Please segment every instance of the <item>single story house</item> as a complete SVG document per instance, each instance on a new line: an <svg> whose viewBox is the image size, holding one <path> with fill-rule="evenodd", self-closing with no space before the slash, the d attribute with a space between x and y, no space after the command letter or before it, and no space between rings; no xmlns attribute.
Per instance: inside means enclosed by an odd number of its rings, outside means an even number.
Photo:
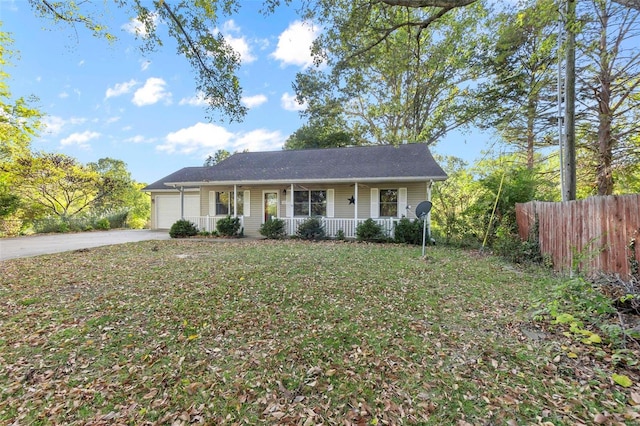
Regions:
<svg viewBox="0 0 640 426"><path fill-rule="evenodd" d="M169 229L173 223L182 218L193 222L202 230L211 231L216 229L216 221L229 215L240 218L246 236L259 236L260 225L270 218L282 218L290 235L295 234L298 224L310 216L323 217L327 236L335 236L340 229L346 237L354 237L357 224L371 217L383 225L389 234L393 234L394 224L402 217L415 218L415 205L430 199L433 182L446 180L447 175L434 159L426 144L412 144L321 149L237 153L213 166L183 168L143 188L151 197L151 228L156 229Z"/></svg>

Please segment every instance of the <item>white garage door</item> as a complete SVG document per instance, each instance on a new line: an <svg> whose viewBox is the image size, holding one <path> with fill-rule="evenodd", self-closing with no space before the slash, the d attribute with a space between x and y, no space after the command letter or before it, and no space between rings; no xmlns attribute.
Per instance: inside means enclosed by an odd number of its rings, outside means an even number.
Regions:
<svg viewBox="0 0 640 426"><path fill-rule="evenodd" d="M175 222L181 218L181 204L180 195L159 195L155 197L156 219L156 227L160 229L169 229ZM198 194L192 195L185 194L184 199L184 216L200 216L200 198Z"/></svg>

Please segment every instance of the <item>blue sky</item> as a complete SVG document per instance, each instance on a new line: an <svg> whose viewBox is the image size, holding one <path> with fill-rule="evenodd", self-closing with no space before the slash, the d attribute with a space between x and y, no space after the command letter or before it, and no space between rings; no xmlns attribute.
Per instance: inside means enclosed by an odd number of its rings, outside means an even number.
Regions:
<svg viewBox="0 0 640 426"><path fill-rule="evenodd" d="M288 136L303 124L292 86L296 74L313 65L309 50L311 41L322 29L308 22L302 22L295 12L295 7L282 7L267 17L259 13L263 1L244 0L238 14L220 19L220 28L211 29L221 32L242 58L239 76L243 91L243 103L250 109L243 122L208 121L204 103L195 91L193 74L186 60L176 54L175 45L169 40L156 52L143 56L138 49L139 43L133 35L135 24L118 8L112 7L105 18L118 39L114 44L95 38L83 28L56 24L36 17L26 0L0 0L0 19L3 31L10 33L19 56L11 60L13 66L8 68L10 89L14 97L34 95L40 99L36 106L47 116L44 120L46 127L32 143L32 149L65 153L85 163L108 157L123 160L136 181L150 183L186 166L201 166L208 155L220 149L260 151L281 149ZM470 133L466 135L454 134L431 149L435 153L458 156L471 163L481 156L481 150L486 148L486 135Z"/></svg>

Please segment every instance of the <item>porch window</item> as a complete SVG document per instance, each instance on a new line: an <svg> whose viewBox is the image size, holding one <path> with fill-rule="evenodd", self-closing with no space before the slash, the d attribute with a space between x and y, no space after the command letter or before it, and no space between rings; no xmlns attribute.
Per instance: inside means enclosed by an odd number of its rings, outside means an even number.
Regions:
<svg viewBox="0 0 640 426"><path fill-rule="evenodd" d="M379 215L382 217L398 217L398 189L381 189L379 192Z"/></svg>
<svg viewBox="0 0 640 426"><path fill-rule="evenodd" d="M215 194L215 215L222 216L230 215L233 216L234 214L233 202L234 198L234 191L216 191ZM243 215L244 207L244 192L240 190L237 194L237 215L239 216Z"/></svg>
<svg viewBox="0 0 640 426"><path fill-rule="evenodd" d="M327 216L327 191L323 190L314 190L310 191L294 191L294 216Z"/></svg>

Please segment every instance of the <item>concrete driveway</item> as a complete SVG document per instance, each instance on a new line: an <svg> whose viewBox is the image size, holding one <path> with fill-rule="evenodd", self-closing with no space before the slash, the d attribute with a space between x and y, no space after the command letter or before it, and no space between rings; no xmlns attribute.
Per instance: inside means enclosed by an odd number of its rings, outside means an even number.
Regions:
<svg viewBox="0 0 640 426"><path fill-rule="evenodd" d="M58 234L36 235L12 238L6 238L0 239L0 261L17 258L70 251L86 248L150 240L164 240L171 239L167 231L141 230L111 230L66 234Z"/></svg>

